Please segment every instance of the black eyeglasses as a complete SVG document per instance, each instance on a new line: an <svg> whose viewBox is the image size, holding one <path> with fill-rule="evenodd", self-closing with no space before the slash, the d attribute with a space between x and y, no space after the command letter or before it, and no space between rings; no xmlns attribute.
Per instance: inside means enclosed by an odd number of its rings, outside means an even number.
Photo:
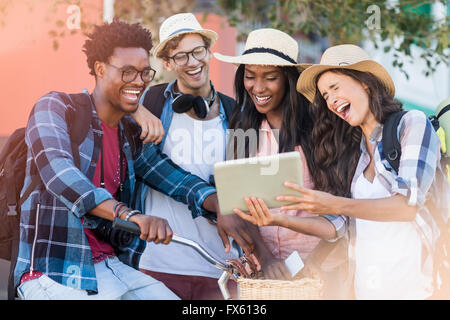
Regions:
<svg viewBox="0 0 450 320"><path fill-rule="evenodd" d="M123 67L121 68L116 66L109 63L106 63L109 65L117 69L122 72L122 81L126 83L129 83L135 80L139 73L142 80L142 81L147 83L152 81L153 80L156 73L156 71L150 67L144 68L143 70L139 71L133 67Z"/></svg>
<svg viewBox="0 0 450 320"><path fill-rule="evenodd" d="M207 46L197 46L199 47L195 47L192 51L188 52L179 52L173 56L168 58L173 59L173 60L177 65L182 66L187 64L189 60L189 54L191 54L195 59L199 61L204 59L206 56L208 48Z"/></svg>

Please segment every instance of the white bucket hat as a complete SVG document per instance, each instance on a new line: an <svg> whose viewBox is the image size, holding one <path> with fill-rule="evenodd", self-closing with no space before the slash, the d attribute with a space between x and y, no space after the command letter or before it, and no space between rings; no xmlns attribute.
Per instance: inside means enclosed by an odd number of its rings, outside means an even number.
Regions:
<svg viewBox="0 0 450 320"><path fill-rule="evenodd" d="M371 73L382 82L386 89L388 94L393 97L395 94L395 86L389 74L383 66L370 58L370 56L361 48L355 45L349 44L345 44L341 45L337 45L329 48L323 53L319 64L315 64L305 70L301 73L297 83L297 90L305 96L309 101L313 101L316 91L316 77L321 73L330 69L348 69Z"/></svg>
<svg viewBox="0 0 450 320"><path fill-rule="evenodd" d="M297 41L287 34L277 29L264 28L255 30L249 33L243 54L239 56L226 56L218 53L214 53L215 58L219 60L237 65L243 64L260 65L287 66L294 66L301 70L302 70L310 66L310 64L297 64L298 52L298 45Z"/></svg>
<svg viewBox="0 0 450 320"><path fill-rule="evenodd" d="M180 13L171 16L164 21L161 26L159 31L159 35L160 43L155 47L154 54L157 58L159 52L163 50L168 41L182 34L195 33L200 34L206 37L211 40L211 47L213 46L218 38L218 34L212 30L204 29L202 27L196 18L192 13Z"/></svg>

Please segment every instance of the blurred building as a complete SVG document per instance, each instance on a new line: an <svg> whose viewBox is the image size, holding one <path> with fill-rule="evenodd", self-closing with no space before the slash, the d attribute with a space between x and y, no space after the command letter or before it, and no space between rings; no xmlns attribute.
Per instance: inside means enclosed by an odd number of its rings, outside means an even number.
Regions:
<svg viewBox="0 0 450 320"><path fill-rule="evenodd" d="M2 42L0 49L0 68L2 72L0 96L1 105L0 128L0 150L8 136L16 129L26 125L28 115L37 99L50 91L79 92L85 88L91 91L95 85L94 79L89 73L85 55L81 50L86 38L76 26L76 14L83 14L83 19L97 24L103 21L111 21L114 16L114 0L80 0L78 7L62 1L51 0L25 1L1 0L5 1L0 7L0 38ZM219 34L219 38L212 50L234 55L236 48L236 30L229 26L225 18L213 13L204 17L203 12L211 12L213 1L197 1L196 14L203 27L215 30ZM217 89L229 95L233 94L233 85L234 67L230 65L220 64L213 58L210 68L211 78ZM156 58L151 64L157 64Z"/></svg>
<svg viewBox="0 0 450 320"><path fill-rule="evenodd" d="M442 101L450 96L450 66L442 63L436 68L436 71L428 76L425 75L426 63L420 56L424 50L413 44L411 50L412 59L405 58L404 70L409 75L409 79L397 68L392 65L395 60L392 52L384 53L381 46L376 50L372 43L367 42L363 45L372 55L372 57L382 64L389 72L396 86L396 97L403 102L405 109L418 109L423 111L429 115L433 113L436 106ZM450 15L450 9L449 0L446 7L439 2L436 2L432 5L426 4L419 9L422 15L431 15L436 21Z"/></svg>
<svg viewBox="0 0 450 320"><path fill-rule="evenodd" d="M0 149L5 138L16 128L26 125L27 118L34 102L41 96L51 90L75 92L86 88L90 91L94 85L94 79L89 74L84 54L81 50L85 37L77 30L68 30L67 23L72 14L67 3L54 0L40 0L38 6L32 1L21 1L3 0L6 4L6 14L0 15L0 38L2 42L0 49L0 67L2 71L0 98L2 102L0 122ZM374 59L382 63L390 73L396 85L396 97L402 101L407 109L416 108L430 114L441 101L450 95L450 66L441 63L435 73L427 77L424 73L426 66L425 62L419 58L422 49L413 45L411 51L415 62L405 59L404 69L410 75L408 80L398 69L392 66L394 59L393 52L386 53L381 49L375 49L372 43L368 42L362 44ZM218 32L220 38L211 51L231 55L242 54L245 42L237 42L237 32L235 28L230 27L226 19L216 14L218 9L216 0L196 0L194 12L205 28L209 28ZM330 45L326 39L315 36L306 36L299 33L293 36L298 40L300 47L299 60L304 63L317 63L324 50ZM111 21L114 16L114 0L79 0L83 16L96 23ZM211 77L217 88L229 95L233 95L233 82L235 66L213 59L211 63ZM439 18L449 14L450 7L447 0L447 6L443 6L440 2L423 7L423 14ZM153 60L159 74L164 76L164 72L157 61ZM263 21L251 27L256 28L265 27L268 21ZM169 75L161 79L166 81L171 79ZM249 24L245 21L240 23Z"/></svg>

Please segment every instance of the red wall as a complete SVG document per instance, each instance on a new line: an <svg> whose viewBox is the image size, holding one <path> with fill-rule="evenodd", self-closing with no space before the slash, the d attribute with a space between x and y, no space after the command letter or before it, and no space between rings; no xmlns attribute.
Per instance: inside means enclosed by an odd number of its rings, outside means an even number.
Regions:
<svg viewBox="0 0 450 320"><path fill-rule="evenodd" d="M212 48L212 52L218 52L227 55L236 55L236 46L237 30L229 25L224 18L211 14L207 15L207 20L203 21L203 14L197 14L196 16L203 28L212 30L218 32L218 39L216 43ZM233 64L223 62L213 58L210 65L210 76L216 88L220 91L231 96L234 96L233 90L234 76L236 68Z"/></svg>
<svg viewBox="0 0 450 320"><path fill-rule="evenodd" d="M85 38L80 32L74 35L68 35L71 31L64 25L71 15L66 12L68 5L64 4L57 5L57 10L53 12L55 0L13 0L7 7L6 15L0 17L3 23L0 27L0 68L1 72L0 85L0 136L6 136L12 133L15 129L26 125L29 112L38 98L50 91L80 92L84 87L91 91L95 85L93 77L89 75L85 54L81 51ZM209 15L204 23L201 14L197 17L204 28L214 29L219 35L219 40L211 50L234 56L236 45L236 30L228 26L224 19L214 15ZM211 63L211 78L217 89L232 96L233 88L234 66L213 59ZM101 23L103 0L81 0L80 5L83 17L90 21ZM59 45L56 51L53 47L53 38L48 33L53 30L66 33L64 38L58 38ZM65 23L62 27L57 27L57 20Z"/></svg>
<svg viewBox="0 0 450 320"><path fill-rule="evenodd" d="M70 15L66 12L68 5L62 4L58 6L56 12L52 12L56 1L50 0L29 1L20 0L9 2L4 20L4 26L0 27L0 68L1 72L0 85L0 135L10 135L17 127L26 126L28 114L37 99L49 91L55 90L60 91L76 92L86 88L91 89L94 84L93 78L89 75L85 56L81 49L85 39L80 33L73 35L67 35L70 31L65 24ZM82 15L89 15L90 21L101 21L101 0L82 0L81 5L83 9ZM58 50L53 50L53 38L48 33L55 29L58 33L65 32L65 38L58 38L59 44ZM57 26L58 19L65 23L61 28Z"/></svg>

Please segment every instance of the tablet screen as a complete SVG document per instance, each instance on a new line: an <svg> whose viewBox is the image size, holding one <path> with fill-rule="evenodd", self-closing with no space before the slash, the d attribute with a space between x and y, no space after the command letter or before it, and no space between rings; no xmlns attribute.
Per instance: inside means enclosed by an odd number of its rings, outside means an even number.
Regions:
<svg viewBox="0 0 450 320"><path fill-rule="evenodd" d="M220 209L222 214L232 214L234 209L237 208L243 211L249 211L244 200L245 197L258 197L263 199L269 208L277 208L289 204L286 202L281 202L274 199L279 195L298 195L298 192L284 186L284 182L290 181L302 186L303 178L302 178L300 153L296 151L279 154L218 162L214 166L214 175Z"/></svg>

